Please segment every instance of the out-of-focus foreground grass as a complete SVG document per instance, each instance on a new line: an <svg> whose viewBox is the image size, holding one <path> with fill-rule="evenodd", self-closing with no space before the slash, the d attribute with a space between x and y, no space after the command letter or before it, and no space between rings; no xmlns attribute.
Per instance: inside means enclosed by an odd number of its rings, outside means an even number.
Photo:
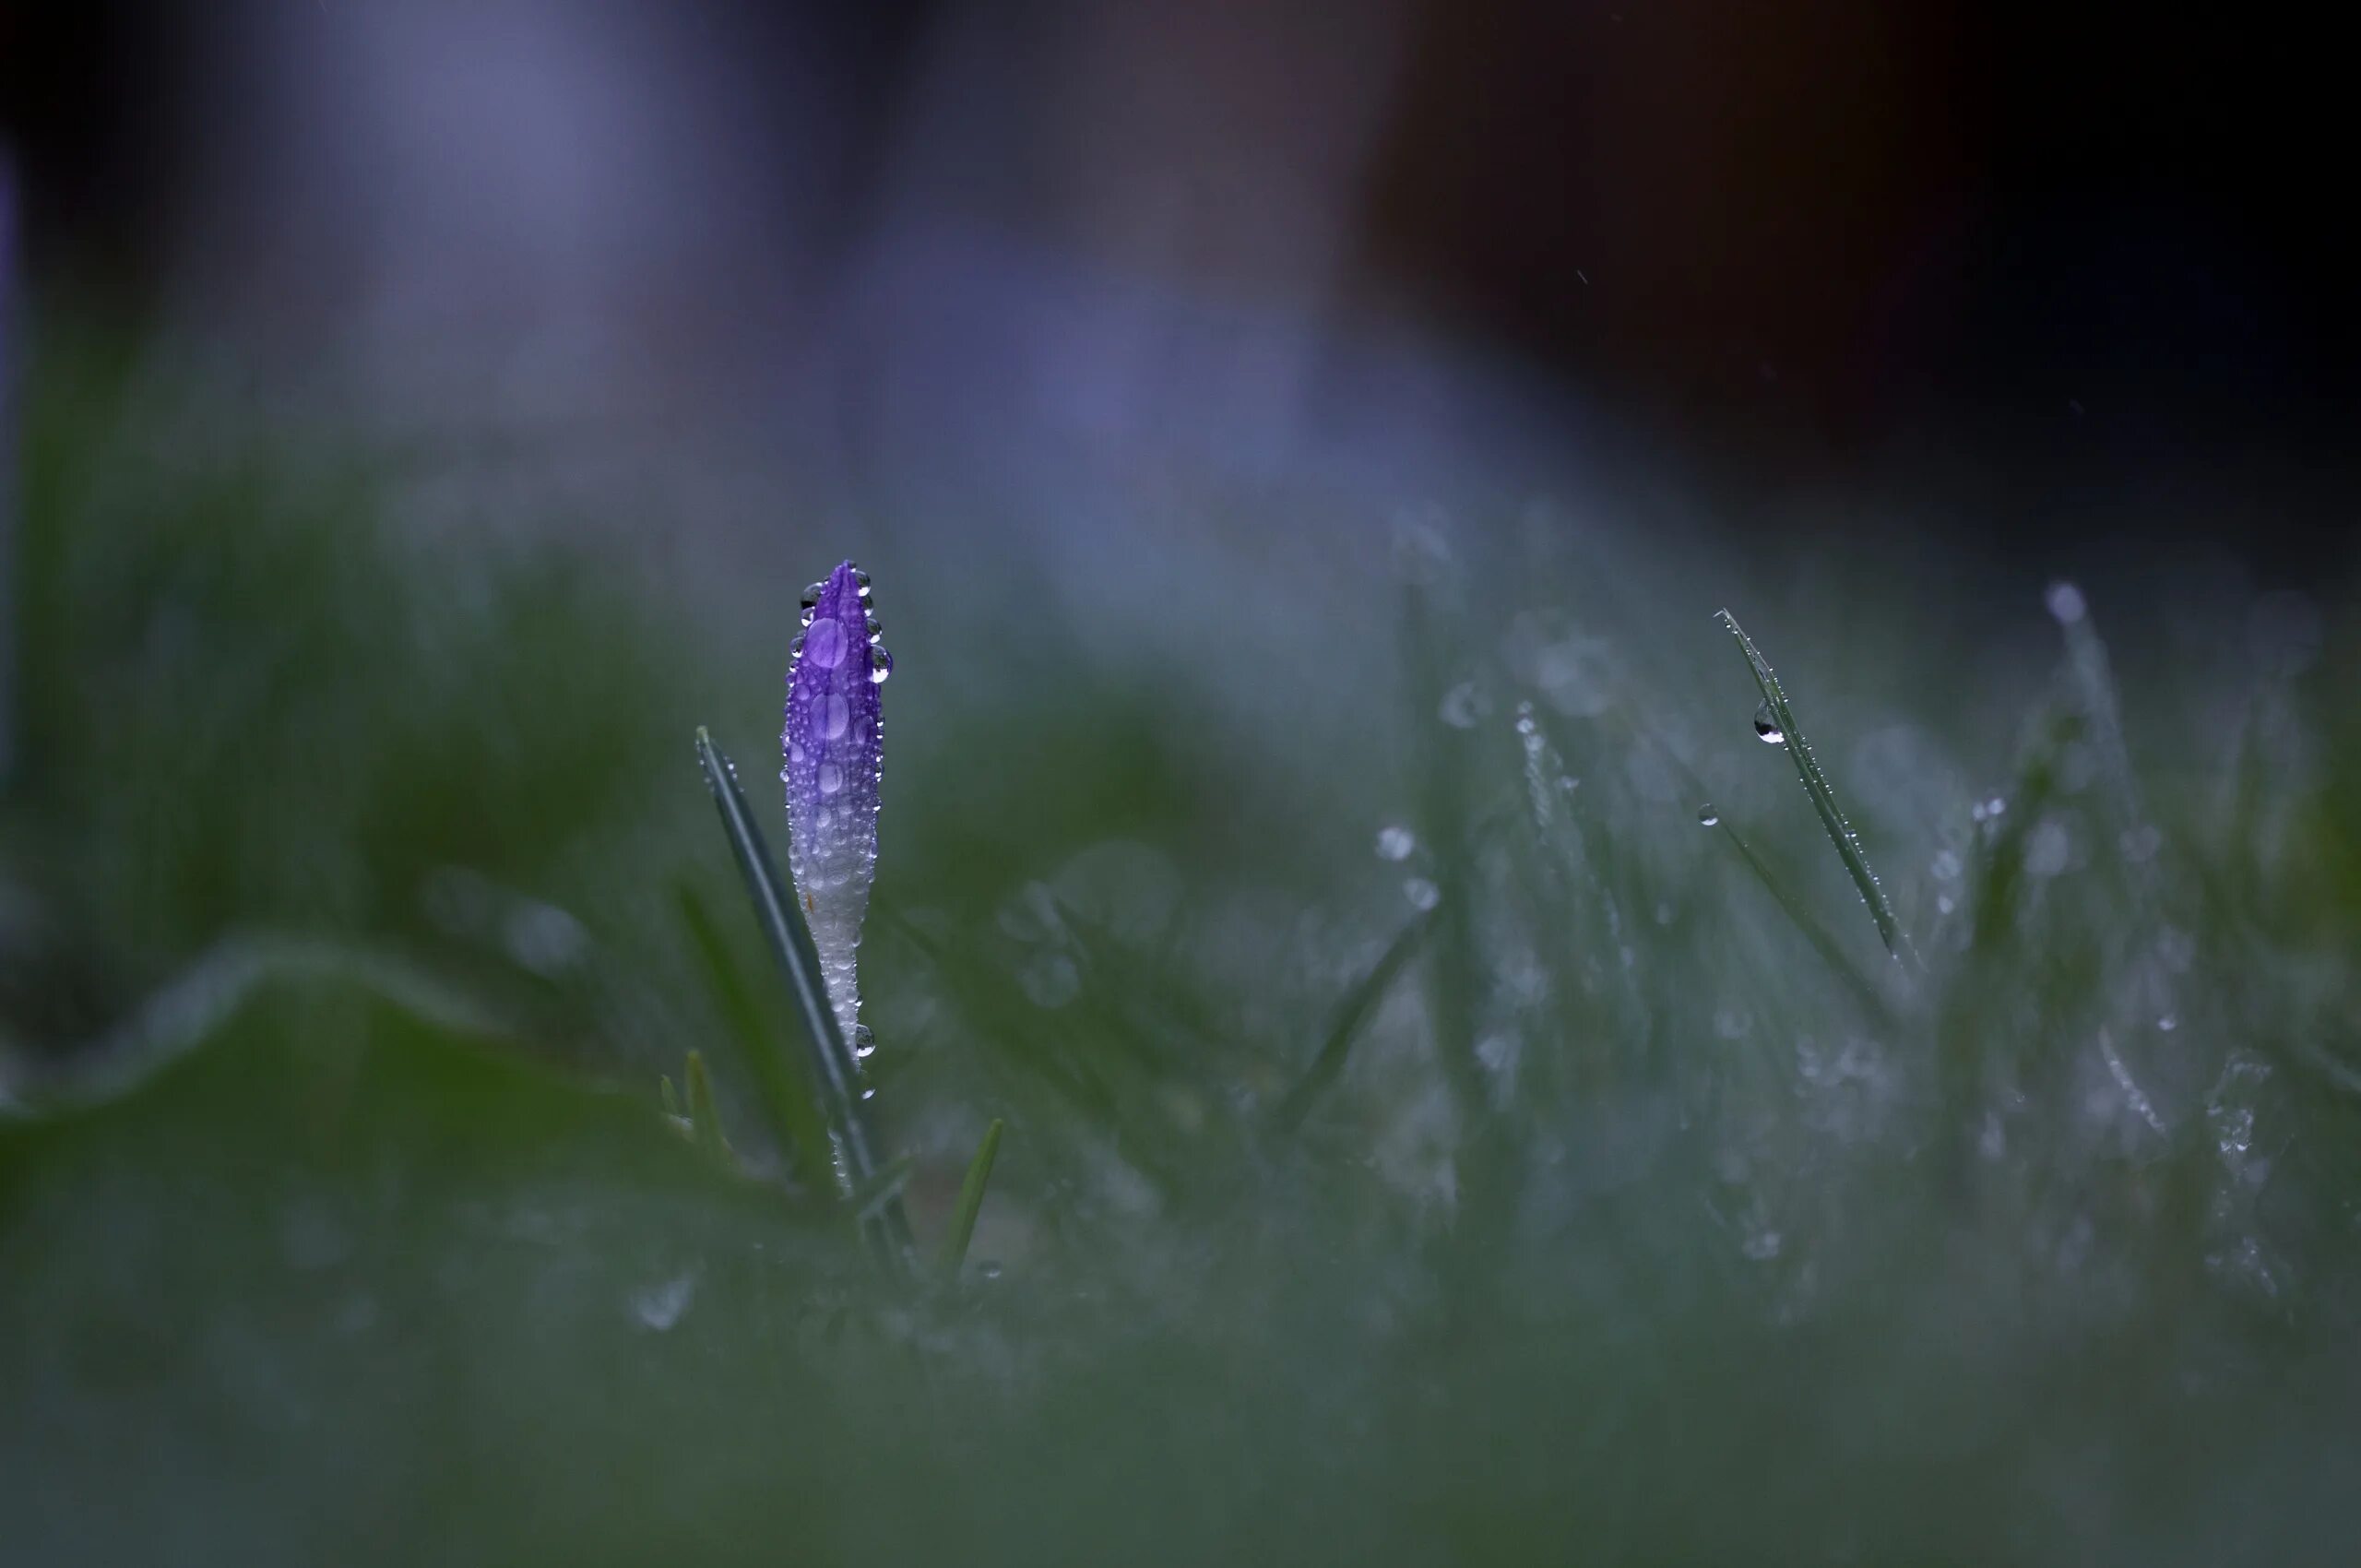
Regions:
<svg viewBox="0 0 2361 1568"><path fill-rule="evenodd" d="M1010 1130L964 1279L896 1291L797 1189L746 1093L745 1051L794 1045L687 745L707 720L763 779L792 586L773 636L714 625L545 545L463 548L388 523L385 466L335 458L87 343L50 350L31 383L19 563L20 748L0 820L0 1549L11 1562L804 1561L2331 1560L2361 1521L2361 717L2343 605L2239 600L2153 666L2106 653L2107 615L2014 615L2015 661L1964 666L1920 581L1847 584L1841 623L1735 608L1775 663L1927 971L1890 963L1785 759L1752 737L1753 683L1703 598L1498 528L1371 529L1373 657L1341 678L1246 620L1204 626L1202 659L1097 661L1033 599L983 600L955 626L896 616L947 593L922 550L871 564L897 654L879 894L862 963L888 1143L919 1158L910 1198L926 1241L985 1123ZM679 1138L653 1092L691 1048L717 1060L739 1172ZM1284 700L1365 739L1307 755L1268 716Z"/></svg>

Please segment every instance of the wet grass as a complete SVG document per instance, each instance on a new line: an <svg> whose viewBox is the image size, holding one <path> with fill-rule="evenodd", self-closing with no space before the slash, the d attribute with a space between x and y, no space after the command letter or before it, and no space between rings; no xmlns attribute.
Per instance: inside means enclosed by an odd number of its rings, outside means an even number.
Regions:
<svg viewBox="0 0 2361 1568"><path fill-rule="evenodd" d="M409 540L388 477L190 405L122 359L77 345L35 382L21 563L26 765L0 805L0 1554L13 1561L2332 1561L2350 1534L2361 1313L2361 732L2346 606L2234 597L2202 608L2190 644L2102 642L2109 592L1998 603L1979 683L1902 595L1841 581L1732 603L1782 658L1750 691L1682 576L1534 559L1478 507L1368 559L1367 655L1308 667L1240 623L1181 665L1082 643L1032 596L1023 649L998 662L1011 598L863 547L901 616L880 882L862 957L875 1143L857 1171L825 1155L846 1101L759 848L768 792L706 791L683 735L705 720L753 766L779 690L765 632L621 593L596 567L548 550L442 552ZM928 1271L875 1269L874 1234L898 1205ZM1256 716L1248 685L1292 679L1290 723ZM1297 731L1326 711L1354 738L1310 755ZM1758 694L1789 738L1776 755L1748 723ZM1809 596L1884 610L1834 625Z"/></svg>

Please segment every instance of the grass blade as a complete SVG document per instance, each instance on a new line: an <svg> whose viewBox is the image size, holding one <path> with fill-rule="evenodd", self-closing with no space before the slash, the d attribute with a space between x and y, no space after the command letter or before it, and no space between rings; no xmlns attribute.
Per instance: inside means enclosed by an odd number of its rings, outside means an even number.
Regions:
<svg viewBox="0 0 2361 1568"><path fill-rule="evenodd" d="M1277 1130L1287 1134L1298 1128L1320 1094L1340 1075L1354 1042L1399 973L1417 954L1435 922L1431 915L1421 915L1406 924L1371 968L1339 1003L1322 1047L1310 1064L1284 1096L1272 1115Z"/></svg>
<svg viewBox="0 0 2361 1568"><path fill-rule="evenodd" d="M1881 1021L1891 1021L1891 1010L1871 981L1856 968L1830 931L1797 902L1750 847L1725 820L1719 828L1764 889L1835 975L1852 992L1869 1016Z"/></svg>
<svg viewBox="0 0 2361 1568"><path fill-rule="evenodd" d="M763 1011L705 901L684 880L675 885L676 904L706 970L724 1021L737 1041L780 1150L805 1183L823 1193L836 1187L825 1121L815 1103L806 1070L795 1060L772 1018Z"/></svg>
<svg viewBox="0 0 2361 1568"><path fill-rule="evenodd" d="M1004 1122L995 1118L990 1124L965 1175L955 1212L942 1247L939 1268L942 1278L947 1283L956 1281L961 1271L1004 1131Z"/></svg>
<svg viewBox="0 0 2361 1568"><path fill-rule="evenodd" d="M1830 838L1874 920L1883 943L1894 958L1915 973L1924 973L1924 964L1893 911L1809 746L1774 671L1728 612L1724 609L1715 617L1732 633L1749 663L1766 705L1785 738L1785 747L1794 764Z"/></svg>
<svg viewBox="0 0 2361 1568"><path fill-rule="evenodd" d="M695 731L695 748L760 925L787 980L804 1025L813 1069L837 1158L834 1161L840 1197L849 1200L875 1182L882 1169L858 1094L858 1066L828 1001L816 949L798 906L773 862L729 760L720 753L704 726ZM878 1251L896 1270L906 1268L910 1241L906 1213L897 1195L862 1227Z"/></svg>
<svg viewBox="0 0 2361 1568"><path fill-rule="evenodd" d="M711 1079L702 1051L692 1050L685 1054L684 1075L686 1105L693 1143L703 1152L724 1165L734 1167L734 1158L723 1135Z"/></svg>

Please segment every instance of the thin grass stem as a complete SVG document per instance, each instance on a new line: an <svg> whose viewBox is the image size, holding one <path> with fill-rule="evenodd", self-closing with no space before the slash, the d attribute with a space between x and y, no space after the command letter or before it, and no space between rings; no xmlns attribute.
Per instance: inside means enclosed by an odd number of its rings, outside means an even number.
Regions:
<svg viewBox="0 0 2361 1568"><path fill-rule="evenodd" d="M946 1283L956 1281L963 1267L1004 1130L1004 1122L995 1118L988 1128L966 1172L951 1223L942 1246L939 1265L940 1277Z"/></svg>
<svg viewBox="0 0 2361 1568"><path fill-rule="evenodd" d="M1336 1007L1320 1051L1281 1099L1272 1115L1275 1126L1284 1134L1297 1129L1317 1099L1341 1073L1356 1039L1401 970L1415 957L1435 923L1431 914L1418 916L1406 924L1368 972L1347 993Z"/></svg>
<svg viewBox="0 0 2361 1568"><path fill-rule="evenodd" d="M860 1097L858 1065L829 1003L815 946L799 909L771 859L728 757L719 752L704 726L695 731L696 751L760 925L787 980L804 1025L813 1072L837 1158L833 1162L840 1196L848 1201L872 1187L882 1169ZM907 1274L911 1236L903 1205L896 1194L861 1223L862 1231L889 1270Z"/></svg>

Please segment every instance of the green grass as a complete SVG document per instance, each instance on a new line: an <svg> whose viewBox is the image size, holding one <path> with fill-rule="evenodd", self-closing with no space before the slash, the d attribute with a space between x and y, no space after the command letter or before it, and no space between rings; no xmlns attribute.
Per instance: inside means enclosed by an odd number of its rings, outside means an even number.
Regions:
<svg viewBox="0 0 2361 1568"><path fill-rule="evenodd" d="M1028 572L815 537L781 558L776 624L641 595L555 547L429 547L403 519L404 477L86 343L52 344L33 384L18 641L27 759L0 819L0 1556L8 1561L1519 1562L2335 1560L2353 1530L2361 1338L2361 728L2348 603L2309 665L2243 661L2244 600L2204 606L2191 643L2113 626L2106 586L2063 627L2029 589L1961 609L1912 598L1942 576L1729 573L1786 587L1735 604L1782 660L1747 659L1790 740L1784 761L1758 742L1698 563L1540 554L1477 505L1405 585L1375 547L1340 558L1333 647L1237 609L1172 645L1092 631ZM861 957L876 1144L848 1182L828 1159L830 1013L797 1000L793 922L765 919L769 791L708 793L684 735L700 721L763 778L796 585L855 547L887 595L897 657L878 893ZM881 1274L858 1236L898 1205L931 1271Z"/></svg>

